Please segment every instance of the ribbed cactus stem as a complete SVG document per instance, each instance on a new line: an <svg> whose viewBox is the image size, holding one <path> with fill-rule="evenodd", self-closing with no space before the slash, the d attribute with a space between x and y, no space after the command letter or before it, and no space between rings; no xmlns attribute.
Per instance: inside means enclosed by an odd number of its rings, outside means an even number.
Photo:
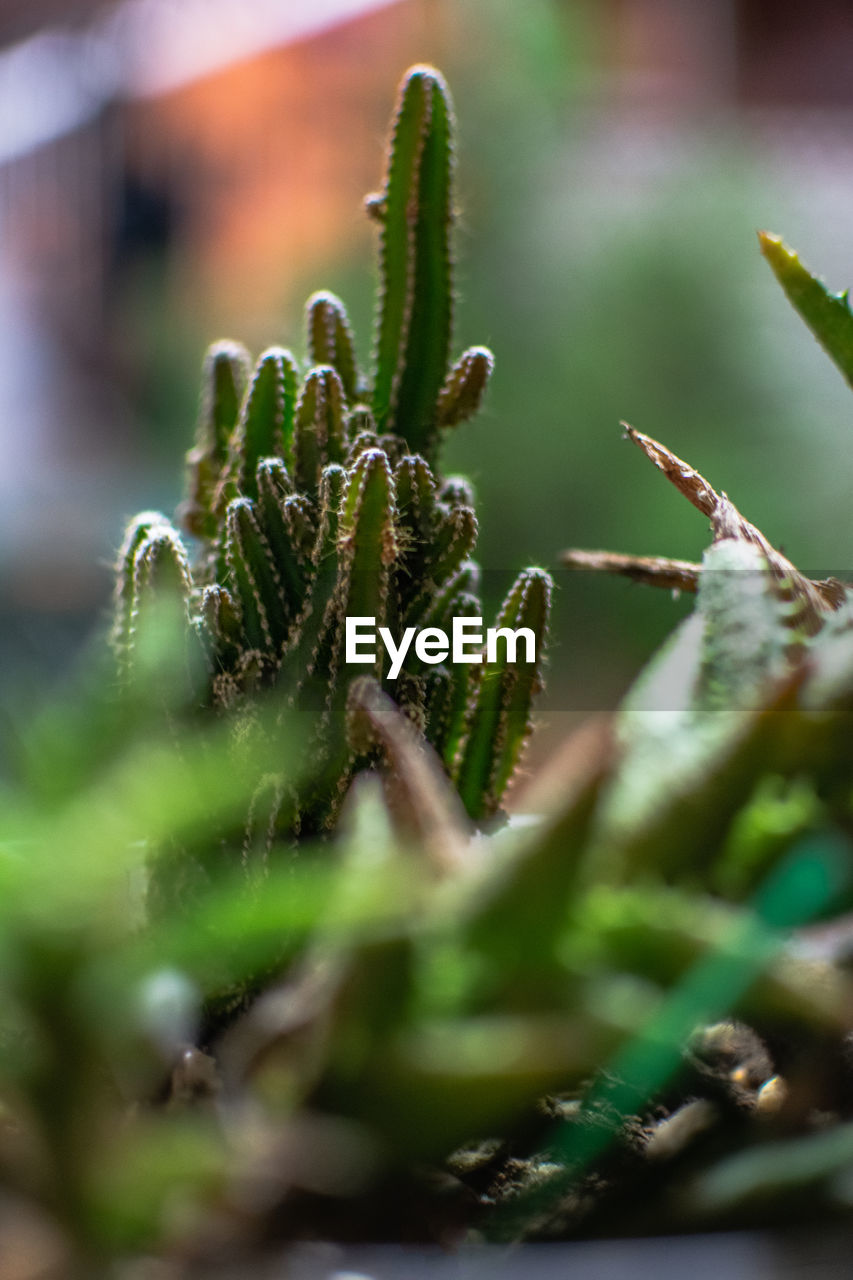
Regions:
<svg viewBox="0 0 853 1280"><path fill-rule="evenodd" d="M241 408L237 427L231 442L229 473L240 496L257 497L256 484L257 466L262 459L273 456L289 459L293 436L297 378L296 364L290 352L280 347L269 347L259 358Z"/></svg>
<svg viewBox="0 0 853 1280"><path fill-rule="evenodd" d="M302 529L294 536L293 508L287 505L294 496L291 479L282 461L271 458L260 461L256 476L258 518L272 554L281 583L284 612L289 620L302 608L307 576Z"/></svg>
<svg viewBox="0 0 853 1280"><path fill-rule="evenodd" d="M338 543L340 510L348 475L342 467L333 464L325 470L321 479L319 498L321 517L312 557L314 576L303 610L294 626L286 655L284 677L293 689L298 689L320 668L324 643L326 652L336 636L338 620L335 607L338 584Z"/></svg>
<svg viewBox="0 0 853 1280"><path fill-rule="evenodd" d="M496 624L497 630L511 633L520 629L533 637L534 661L527 661L525 638L519 636L514 657L510 654L510 644L500 636L495 654L476 669L474 692L468 710L465 742L461 752L456 779L462 801L473 820L484 820L495 813L520 757L526 739L530 731L532 698L541 688L542 653L546 635L551 593L551 579L542 570L529 569L519 576L502 605Z"/></svg>
<svg viewBox="0 0 853 1280"><path fill-rule="evenodd" d="M243 344L223 339L211 345L205 354L202 371L202 383L195 446L187 456L188 474L188 497L182 512L184 527L198 537L213 538L217 530L216 501L228 455L229 442L236 426L241 405L245 396L251 368L251 357Z"/></svg>
<svg viewBox="0 0 853 1280"><path fill-rule="evenodd" d="M362 389L358 371L352 330L343 302L334 294L327 291L318 291L311 295L306 305L309 355L313 365L326 365L334 367L340 378L347 401L351 404L356 401Z"/></svg>
<svg viewBox="0 0 853 1280"><path fill-rule="evenodd" d="M325 468L322 474L318 499L320 513L320 524L312 557L315 566L319 568L334 554L337 544L340 511L347 488L348 474L344 467L334 464Z"/></svg>
<svg viewBox="0 0 853 1280"><path fill-rule="evenodd" d="M128 525L117 557L114 596L114 616L111 634L111 641L121 670L125 672L131 647L131 633L134 596L135 563L138 550L156 526L170 526L167 517L158 511L145 511L134 517Z"/></svg>
<svg viewBox="0 0 853 1280"><path fill-rule="evenodd" d="M404 437L413 451L428 454L436 437L437 400L446 375L452 323L452 291L450 234L452 219L452 111L448 89L441 75L430 67L414 67L403 81L392 137L380 237L381 299L377 330L373 407L380 431L391 430Z"/></svg>
<svg viewBox="0 0 853 1280"><path fill-rule="evenodd" d="M247 647L261 652L272 666L276 667L286 632L286 625L281 578L269 544L261 528L255 504L243 497L230 502L226 515L226 555L235 594L240 604Z"/></svg>
<svg viewBox="0 0 853 1280"><path fill-rule="evenodd" d="M313 547L316 533L313 505L309 499L299 494L294 494L286 499L284 505L284 516L293 546L300 558L303 565L308 565Z"/></svg>
<svg viewBox="0 0 853 1280"><path fill-rule="evenodd" d="M227 669L238 665L242 644L242 622L239 610L233 598L227 589L217 584L205 588L202 595L201 616L207 636L213 662L216 669Z"/></svg>
<svg viewBox="0 0 853 1280"><path fill-rule="evenodd" d="M471 555L475 549L478 533L478 524L475 512L472 508L462 506L452 509L440 519L436 531L432 556L427 563L427 571L434 582L439 583L447 580Z"/></svg>
<svg viewBox="0 0 853 1280"><path fill-rule="evenodd" d="M339 541L339 549L344 579L341 584L343 615L377 617L377 625L383 625L386 617L390 568L399 552L396 531L396 496L391 471L386 454L378 449L363 454L350 474L341 509Z"/></svg>
<svg viewBox="0 0 853 1280"><path fill-rule="evenodd" d="M463 563L469 560L475 548L478 534L478 524L473 509L466 507L457 507L440 513L434 529L432 539L424 551L421 565L420 588L409 606L407 616L410 621L418 618L445 584L457 573Z"/></svg>
<svg viewBox="0 0 853 1280"><path fill-rule="evenodd" d="M472 347L464 352L448 373L439 395L437 407L437 420L440 427L451 428L473 417L479 409L494 367L494 357L486 347Z"/></svg>
<svg viewBox="0 0 853 1280"><path fill-rule="evenodd" d="M168 522L153 524L138 545L133 558L133 593L126 652L131 667L139 646L165 624L169 625L176 620L181 623L189 623L188 607L192 591L192 582L187 555L179 534Z"/></svg>
<svg viewBox="0 0 853 1280"><path fill-rule="evenodd" d="M307 376L296 408L293 444L293 468L295 480L300 490L313 496L316 492L323 468L332 463L343 464L346 453L346 443L344 418L345 400L343 384L336 370L330 366L322 366L311 370Z"/></svg>
<svg viewBox="0 0 853 1280"><path fill-rule="evenodd" d="M423 543L432 532L435 513L437 486L434 474L426 461L420 455L406 455L402 457L395 470L395 482L398 506L402 523L412 540Z"/></svg>

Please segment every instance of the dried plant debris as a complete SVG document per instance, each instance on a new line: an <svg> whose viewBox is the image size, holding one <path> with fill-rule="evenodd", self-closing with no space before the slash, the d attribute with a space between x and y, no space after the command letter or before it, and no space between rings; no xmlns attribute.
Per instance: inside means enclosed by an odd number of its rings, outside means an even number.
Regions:
<svg viewBox="0 0 853 1280"><path fill-rule="evenodd" d="M845 598L845 587L836 579L813 581L801 574L794 565L772 546L760 531L743 517L724 493L717 493L702 475L663 445L626 423L621 423L628 437L694 507L709 518L714 542L730 539L749 543L762 553L773 577L779 597L789 603L789 626L810 635L821 629L824 615L837 609ZM696 592L701 568L698 564L661 557L637 557L606 552L573 549L563 553L562 564L571 569L600 571L627 577L635 581L679 591Z"/></svg>

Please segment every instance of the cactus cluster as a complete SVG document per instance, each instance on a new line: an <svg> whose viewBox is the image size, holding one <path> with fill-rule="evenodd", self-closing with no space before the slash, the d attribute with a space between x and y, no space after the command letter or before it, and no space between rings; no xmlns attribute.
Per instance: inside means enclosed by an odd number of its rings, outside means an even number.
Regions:
<svg viewBox="0 0 853 1280"><path fill-rule="evenodd" d="M362 379L342 304L325 292L308 301L309 368L278 347L253 362L237 343L211 347L181 532L157 511L131 522L119 558L112 645L126 697L115 698L100 666L69 704L23 720L0 823L0 1208L19 1219L65 1274L114 1274L142 1258L217 1270L224 1250L243 1274L257 1274L293 1240L509 1241L641 1234L850 1219L853 1160L853 931L853 591L839 581L808 579L696 469L632 427L629 439L711 522L713 541L701 562L571 551L564 562L696 593L696 609L649 665L612 721L596 721L536 779L539 819L472 841L471 826L495 813L522 745L541 671L498 650L478 666L431 665L410 648L397 676L378 649L374 671L347 663L344 618L370 616L396 633L478 613L474 507L467 482L438 473L440 433L476 410L492 367L489 353L472 348L449 371L450 109L441 79L419 68L406 79L394 133L387 189L369 205L382 227L382 290L372 382ZM791 301L852 383L853 315L774 236L761 245ZM255 852L331 829L352 771L382 758L386 770L355 782L332 857L266 858L260 885L249 878ZM505 598L498 627L528 627L541 654L551 584L540 570L525 571ZM141 927L137 887L146 884L150 911Z"/></svg>
<svg viewBox="0 0 853 1280"><path fill-rule="evenodd" d="M470 348L451 365L453 176L452 110L445 82L432 68L415 66L403 80L391 137L385 188L367 204L380 229L380 283L372 378L362 374L344 304L330 292L315 292L307 303L307 369L285 347L271 346L254 361L240 343L219 341L206 352L196 443L189 455L189 485L179 521L195 545L191 555L178 529L159 513L146 512L130 523L119 558L113 639L122 676L130 681L153 600L180 599L191 646L202 653L203 688L192 687L187 701L246 719L262 690L276 690L282 734L297 732L308 764L303 785L276 774L275 743L271 743L271 775L264 783L263 842L322 833L333 826L353 771L382 749L347 734L352 684L366 669L345 662L344 638L346 617L370 617L396 635L408 627L450 629L450 618L482 615L474 553L478 530L471 487L462 477L442 478L436 461L442 433L476 413L492 371L493 357L484 347ZM531 628L536 634L536 662L517 660L505 647L480 664L426 664L410 651L398 678L392 679L379 652L372 674L424 733L457 787L471 820L481 822L495 816L529 731L531 701L539 686L551 584L545 572L530 568L519 576L500 609L498 627Z"/></svg>

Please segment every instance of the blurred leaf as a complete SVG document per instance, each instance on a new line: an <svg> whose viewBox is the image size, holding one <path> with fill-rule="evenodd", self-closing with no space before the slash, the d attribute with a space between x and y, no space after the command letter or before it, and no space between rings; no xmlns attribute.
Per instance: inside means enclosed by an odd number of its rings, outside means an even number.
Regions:
<svg viewBox="0 0 853 1280"><path fill-rule="evenodd" d="M800 261L796 253L788 248L779 237L766 232L759 232L761 250L791 303L848 382L853 388L853 320L847 291L841 294L832 294L822 281L812 275Z"/></svg>

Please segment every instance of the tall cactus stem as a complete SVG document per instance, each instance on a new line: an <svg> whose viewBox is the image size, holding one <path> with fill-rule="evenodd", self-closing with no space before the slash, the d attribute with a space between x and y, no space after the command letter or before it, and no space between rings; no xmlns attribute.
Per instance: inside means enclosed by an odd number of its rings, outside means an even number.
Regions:
<svg viewBox="0 0 853 1280"><path fill-rule="evenodd" d="M433 68L422 66L411 69L403 82L390 145L390 159L384 195L384 214L380 234L381 299L377 327L373 407L380 431L392 430L405 438L412 451L428 454L435 439L437 402L446 373L451 336L453 299L450 236L452 220L452 108L445 80Z"/></svg>

